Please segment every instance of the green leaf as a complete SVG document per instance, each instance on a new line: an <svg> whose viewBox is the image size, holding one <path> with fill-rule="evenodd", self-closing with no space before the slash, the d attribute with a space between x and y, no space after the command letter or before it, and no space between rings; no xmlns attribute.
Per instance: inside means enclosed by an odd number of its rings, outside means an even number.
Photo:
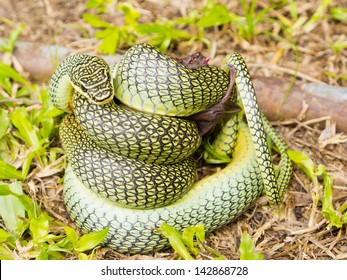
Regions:
<svg viewBox="0 0 347 280"><path fill-rule="evenodd" d="M11 67L2 62L0 62L0 78L10 78L17 82L25 84L27 83L26 79L22 76L15 70Z"/></svg>
<svg viewBox="0 0 347 280"><path fill-rule="evenodd" d="M242 235L239 249L240 253L240 260L262 260L264 259L262 254L259 252L255 252L254 249L255 249L253 241L250 235L246 232L245 231Z"/></svg>
<svg viewBox="0 0 347 280"><path fill-rule="evenodd" d="M347 211L347 200L340 208L339 210L338 208L338 212L342 214L346 211Z"/></svg>
<svg viewBox="0 0 347 280"><path fill-rule="evenodd" d="M49 258L48 250L47 246L48 245L44 244L42 245L46 245L46 246L41 246L40 251L37 252L39 253L38 256L35 257L36 260L48 260Z"/></svg>
<svg viewBox="0 0 347 280"><path fill-rule="evenodd" d="M211 7L206 9L206 10L201 17L201 18L197 23L198 26L206 28L216 26L223 25L229 23L231 20L230 13L226 6L221 4L213 4Z"/></svg>
<svg viewBox="0 0 347 280"><path fill-rule="evenodd" d="M165 223L162 223L160 228L160 232L167 238L168 238L170 244L175 251L177 253L183 258L186 260L193 260L195 259L191 256L184 243L182 235L178 230L171 226Z"/></svg>
<svg viewBox="0 0 347 280"><path fill-rule="evenodd" d="M22 173L20 172L13 166L0 160L0 180L9 179L16 179L23 180Z"/></svg>
<svg viewBox="0 0 347 280"><path fill-rule="evenodd" d="M62 238L55 243L50 245L50 251L58 251L63 252L72 253L73 245L70 239L66 236Z"/></svg>
<svg viewBox="0 0 347 280"><path fill-rule="evenodd" d="M327 9L329 5L333 0L321 0L316 10L304 26L304 27L303 31L308 32L312 31L315 27L318 22L325 16L326 12Z"/></svg>
<svg viewBox="0 0 347 280"><path fill-rule="evenodd" d="M3 185L0 185L0 196L5 196L12 195L16 197L17 197L24 207L27 212L31 211L35 206L34 202L27 196L23 194L19 194L15 192L12 191L9 185L5 184L1 184Z"/></svg>
<svg viewBox="0 0 347 280"><path fill-rule="evenodd" d="M49 250L49 258L47 259L52 260L62 260L64 259L64 255L62 253L55 251L53 251Z"/></svg>
<svg viewBox="0 0 347 280"><path fill-rule="evenodd" d="M35 130L31 122L30 123L28 112L22 107L18 107L20 108L17 108L11 112L10 117L12 124L18 129L20 134L28 145L33 148L34 152L40 149L41 145Z"/></svg>
<svg viewBox="0 0 347 280"><path fill-rule="evenodd" d="M164 35L166 33L167 29L162 23L158 23L156 22L154 23L150 23L142 24L137 27L137 31L142 34L153 34L155 33Z"/></svg>
<svg viewBox="0 0 347 280"><path fill-rule="evenodd" d="M0 260L12 260L16 259L15 254L12 253L9 249L4 247L3 244L0 244Z"/></svg>
<svg viewBox="0 0 347 280"><path fill-rule="evenodd" d="M89 23L92 27L97 28L107 28L112 27L112 25L108 23L103 20L98 16L91 14L83 14L82 17L85 22Z"/></svg>
<svg viewBox="0 0 347 280"><path fill-rule="evenodd" d="M200 242L205 242L205 233L204 226L201 224L198 225L194 227L195 231L196 237Z"/></svg>
<svg viewBox="0 0 347 280"><path fill-rule="evenodd" d="M17 196L23 196L22 188L21 184L18 182L10 185L1 185L0 188L2 194L0 196L0 215L3 220L6 227L8 229L11 231L16 231L20 226L23 222L19 217L25 217L25 208ZM15 196L10 195L14 193L17 195Z"/></svg>
<svg viewBox="0 0 347 280"><path fill-rule="evenodd" d="M79 253L78 255L78 259L81 260L89 260L89 258L87 254L83 253Z"/></svg>
<svg viewBox="0 0 347 280"><path fill-rule="evenodd" d="M34 243L41 243L51 239L53 237L47 233L49 233L49 229L50 221L53 219L45 212L41 212L41 214L37 217L31 217L30 221L30 225L29 228L31 232L31 234L33 238Z"/></svg>
<svg viewBox="0 0 347 280"><path fill-rule="evenodd" d="M29 172L31 165L33 159L35 155L35 151L32 151L28 153L24 161L22 166L22 170L21 175L22 173L22 178L26 178L26 177Z"/></svg>
<svg viewBox="0 0 347 280"><path fill-rule="evenodd" d="M288 149L288 154L291 160L298 165L303 172L309 177L311 181L315 181L314 180L316 176L315 171L315 166L312 160L305 154L299 151L289 150Z"/></svg>
<svg viewBox="0 0 347 280"><path fill-rule="evenodd" d="M15 44L22 33L26 26L24 23L21 23L14 29L10 32L10 36L8 41L8 45L9 49L7 51L11 52L11 54L14 50Z"/></svg>
<svg viewBox="0 0 347 280"><path fill-rule="evenodd" d="M103 5L104 1L102 0L88 0L88 2L86 4L86 8L88 9L97 8Z"/></svg>
<svg viewBox="0 0 347 280"><path fill-rule="evenodd" d="M37 260L60 260L64 258L64 255L59 252L61 250L56 250L56 247L54 242L50 243L46 242L45 243L41 243L40 246L37 246L37 256L34 258Z"/></svg>
<svg viewBox="0 0 347 280"><path fill-rule="evenodd" d="M101 36L103 38L99 46L98 45L98 50L102 53L107 54L111 54L111 55L115 53L119 43L120 38L120 34L118 28L113 28L111 29L106 29L103 31L97 33L96 37Z"/></svg>
<svg viewBox="0 0 347 280"><path fill-rule="evenodd" d="M9 112L7 110L0 108L0 139L5 135L8 129L10 124L10 120L8 116L9 114Z"/></svg>
<svg viewBox="0 0 347 280"><path fill-rule="evenodd" d="M52 132L55 126L55 120L52 114L53 109L52 111L53 106L49 100L49 96L48 95L47 90L41 90L41 92L39 92L40 98L41 103L42 101L42 109L38 111L35 115L35 123L40 124L40 129L38 132L41 139L48 142Z"/></svg>
<svg viewBox="0 0 347 280"><path fill-rule="evenodd" d="M75 230L72 228L68 226L64 226L64 229L66 233L68 240L70 240L74 247L76 247L78 243L78 236Z"/></svg>
<svg viewBox="0 0 347 280"><path fill-rule="evenodd" d="M1 77L0 75L0 87L2 87L5 92L9 93L9 95L12 95L12 83L10 79L6 77Z"/></svg>
<svg viewBox="0 0 347 280"><path fill-rule="evenodd" d="M125 16L125 24L128 26L134 26L137 24L137 20L140 16L141 14L134 9L131 3L127 3L127 2L125 3L120 3L117 5L117 9L121 11L122 11Z"/></svg>
<svg viewBox="0 0 347 280"><path fill-rule="evenodd" d="M136 31L140 34L147 35L153 35L150 39L150 43L155 46L159 48L160 51L165 52L170 44L173 40L184 39L190 39L191 35L184 31L175 28L173 22L165 20L161 21L157 21L153 23L141 24L136 27Z"/></svg>
<svg viewBox="0 0 347 280"><path fill-rule="evenodd" d="M108 3L112 0L88 0L87 5L86 3L86 8L88 9L95 8L99 8L98 11L100 12L104 12L104 9L107 4L110 4Z"/></svg>
<svg viewBox="0 0 347 280"><path fill-rule="evenodd" d="M22 32L25 28L26 27L24 23L21 23L14 29L10 31L10 35L8 39L3 39L4 45L0 45L0 51L4 52L13 53L15 44Z"/></svg>
<svg viewBox="0 0 347 280"><path fill-rule="evenodd" d="M323 217L329 221L330 221L331 225L341 228L343 224L342 222L341 215L339 212L334 209L333 205L332 192L332 188L333 180L332 176L325 172L323 175L324 185L324 193L322 201L322 213Z"/></svg>
<svg viewBox="0 0 347 280"><path fill-rule="evenodd" d="M319 165L315 171L315 176L321 176L325 174L326 174L326 166L322 164L319 164Z"/></svg>
<svg viewBox="0 0 347 280"><path fill-rule="evenodd" d="M9 240L13 238L13 236L9 233L3 229L1 227L0 230L0 243L2 243Z"/></svg>
<svg viewBox="0 0 347 280"><path fill-rule="evenodd" d="M330 12L333 18L336 20L343 21L341 22L347 23L347 8L339 7L334 7L330 9Z"/></svg>
<svg viewBox="0 0 347 280"><path fill-rule="evenodd" d="M201 223L200 225L194 226L190 226L184 229L182 235L183 240L186 246L196 255L199 253L198 248L195 247L194 240L195 235L196 237L200 242L204 242L205 240L205 234L204 227Z"/></svg>
<svg viewBox="0 0 347 280"><path fill-rule="evenodd" d="M109 228L106 228L99 231L89 233L82 236L79 240L76 248L74 249L78 252L82 252L93 249L95 247L102 243L106 236L108 232Z"/></svg>
<svg viewBox="0 0 347 280"><path fill-rule="evenodd" d="M347 224L347 212L345 212L342 218L344 223Z"/></svg>

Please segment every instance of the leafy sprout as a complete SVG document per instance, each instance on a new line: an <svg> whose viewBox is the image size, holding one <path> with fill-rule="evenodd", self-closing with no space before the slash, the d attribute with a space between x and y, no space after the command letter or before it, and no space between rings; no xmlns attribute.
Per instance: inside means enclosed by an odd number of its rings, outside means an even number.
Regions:
<svg viewBox="0 0 347 280"><path fill-rule="evenodd" d="M340 228L345 224L347 224L347 202L342 205L337 211L332 204L332 193L333 179L331 175L326 171L326 166L321 164L316 167L313 161L305 154L301 152L297 151L289 150L288 153L291 160L298 165L298 166L308 177L312 181L313 185L313 191L312 193L314 205L313 206L313 210L317 209L316 208L320 200L322 203L322 214L325 219L330 223L329 227L334 226ZM324 189L323 194L321 194L319 184L319 178L323 178L323 187Z"/></svg>
<svg viewBox="0 0 347 280"><path fill-rule="evenodd" d="M241 237L241 240L239 248L240 254L240 260L263 260L264 258L261 252L255 252L255 247L251 237L247 232L244 232Z"/></svg>
<svg viewBox="0 0 347 280"><path fill-rule="evenodd" d="M162 223L160 229L159 228L160 233L164 235L168 240L170 244L177 254L182 258L186 260L192 260L196 259L199 255L201 251L207 251L211 254L214 259L224 259L226 258L214 250L205 243L205 235L204 226L200 224L195 226L190 226L184 229L182 233L175 228L171 226L166 223Z"/></svg>

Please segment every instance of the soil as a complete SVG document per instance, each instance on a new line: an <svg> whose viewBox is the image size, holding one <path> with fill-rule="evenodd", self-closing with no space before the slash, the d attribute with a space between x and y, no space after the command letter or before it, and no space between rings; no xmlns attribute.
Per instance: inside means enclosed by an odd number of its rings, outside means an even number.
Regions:
<svg viewBox="0 0 347 280"><path fill-rule="evenodd" d="M234 222L210 234L207 239L207 244L229 259L239 259L238 249L242 232L246 231L252 236L257 250L263 253L266 259L347 259L347 244L346 227L338 228L330 226L328 221L322 216L321 203L315 204L314 199L317 193L322 194L322 181L314 185L296 165L283 205L270 207L265 196L261 197L254 206ZM233 26L229 30L214 28L210 28L205 35L210 42L210 49L200 42L189 43L175 43L168 51L175 56L185 56L196 51L201 51L210 58L212 64L218 64L227 53L234 51L241 52L249 66L252 76L283 77L290 81L297 66L299 73L296 83L309 80L323 82L331 85L346 86L347 48L338 53L332 52L331 44L347 34L347 26L326 16L311 30L298 29L292 33L298 45L299 65L289 42L275 40L266 34L259 34L250 42L244 40ZM82 1L46 0L31 1L21 0L2 0L0 7L0 16L8 18L16 23L24 22L27 26L19 40L66 46L79 50L84 49L97 51L98 41L94 36L96 31L82 20L82 14L90 12ZM342 136L333 131L334 124L330 122L329 116L302 122L304 111L294 119L287 119L272 123L291 149L305 152L317 165L324 164L334 180L333 189L333 206L338 210L347 200L347 142ZM206 1L141 1L129 1L141 13L140 22L152 22L159 18L174 18L188 15L191 10L203 5ZM57 176L52 176L36 186L38 195L43 207L54 217L73 226L67 215L61 199L61 185ZM172 249L149 256L136 255L132 256L122 255L106 247L96 250L96 259L176 259L177 255ZM318 0L308 2L299 0L298 4L300 15L310 17L319 4ZM120 12L113 9L118 1L110 1L109 13L103 17L114 24L121 24L123 19ZM269 21L259 26L272 32L273 37L285 36L277 25ZM217 1L224 4L233 12L242 14L242 7L235 1ZM275 17L280 13L288 18L290 10L286 7L281 10L269 10L270 16ZM8 25L3 24L0 27L0 37L8 37ZM346 1L334 1L329 7L347 7ZM322 138L332 128L329 140L323 143ZM257 1L260 7L266 7L269 1ZM210 258L207 253L202 252L199 258ZM55 189L46 188L53 185ZM323 131L321 124L326 127Z"/></svg>

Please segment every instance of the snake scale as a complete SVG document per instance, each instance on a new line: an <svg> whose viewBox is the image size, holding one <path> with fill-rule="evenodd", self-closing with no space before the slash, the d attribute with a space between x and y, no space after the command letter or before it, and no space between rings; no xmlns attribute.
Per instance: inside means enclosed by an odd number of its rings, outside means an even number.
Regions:
<svg viewBox="0 0 347 280"><path fill-rule="evenodd" d="M243 58L238 54L227 55L225 67L202 65L189 69L179 61L173 59L147 44L139 44L130 48L118 64L110 67L100 57L85 55L73 55L64 60L53 74L49 89L51 100L56 107L69 113L60 124L60 137L69 160L64 179L64 201L70 217L83 232L89 232L109 228L104 244L122 253L133 254L139 253L146 254L161 250L169 246L168 240L161 234L159 229L163 221L181 231L191 225L203 224L208 233L239 217L265 191L271 203L281 203L290 178L292 169L285 144L266 119L259 111L252 82ZM214 151L225 156L232 156L232 161L222 170L194 183L196 163L192 156L203 141L198 126L189 116L203 112L221 101L231 85L244 111L248 124L238 115L230 117L212 143ZM281 154L281 169L276 180L266 139L266 133L273 140ZM231 78L231 69L236 70L235 85Z"/></svg>

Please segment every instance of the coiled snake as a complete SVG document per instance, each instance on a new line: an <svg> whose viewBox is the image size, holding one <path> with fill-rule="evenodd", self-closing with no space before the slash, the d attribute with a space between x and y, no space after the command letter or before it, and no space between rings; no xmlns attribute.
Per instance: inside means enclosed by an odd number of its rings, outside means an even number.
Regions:
<svg viewBox="0 0 347 280"><path fill-rule="evenodd" d="M232 161L224 169L195 183L195 161L191 156L201 144L201 136L196 122L185 118L205 110L222 100L224 95L233 84L229 77L230 69L204 65L190 69L147 44L142 44L131 47L120 63L110 68L101 58L85 55L70 56L58 67L52 77L49 89L51 99L55 106L72 114L65 117L60 127L60 136L69 161L64 180L64 202L72 220L85 232L109 228L104 244L122 253L150 253L168 247L168 241L158 230L163 221L180 230L192 225L203 224L207 233L228 223L243 213L265 191L271 203L281 202L293 168L286 152L286 145L259 111L252 83L245 62L239 54L229 54L225 62L236 70L234 90L239 93L239 102L243 107L248 125L237 116L233 116L225 124L212 145L216 153L232 153ZM265 131L273 139L281 154L281 168L276 182L275 176L266 139Z"/></svg>

